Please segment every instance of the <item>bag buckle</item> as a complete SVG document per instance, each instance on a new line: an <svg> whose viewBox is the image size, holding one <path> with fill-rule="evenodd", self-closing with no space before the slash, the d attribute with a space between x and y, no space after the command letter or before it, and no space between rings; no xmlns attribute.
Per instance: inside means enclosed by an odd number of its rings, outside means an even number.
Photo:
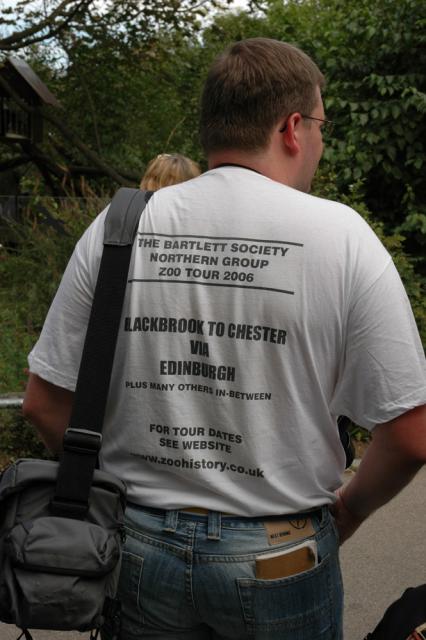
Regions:
<svg viewBox="0 0 426 640"><path fill-rule="evenodd" d="M69 427L65 432L63 440L63 447L64 451L75 452L85 454L91 454L98 453L102 444L102 434L98 432L79 428Z"/></svg>
<svg viewBox="0 0 426 640"><path fill-rule="evenodd" d="M91 430L69 427L65 432L63 439L63 454L58 472L55 494L50 502L51 513L57 516L85 520L89 507L89 497L95 465L102 442L102 434Z"/></svg>

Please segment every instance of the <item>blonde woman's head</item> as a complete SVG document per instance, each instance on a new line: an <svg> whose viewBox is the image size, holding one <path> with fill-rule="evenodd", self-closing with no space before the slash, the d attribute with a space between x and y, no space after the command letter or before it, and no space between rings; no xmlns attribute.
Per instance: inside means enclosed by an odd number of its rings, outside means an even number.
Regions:
<svg viewBox="0 0 426 640"><path fill-rule="evenodd" d="M150 161L140 184L140 188L152 191L154 191L163 187L179 183L198 176L201 172L200 168L197 163L183 155L177 154L161 154Z"/></svg>

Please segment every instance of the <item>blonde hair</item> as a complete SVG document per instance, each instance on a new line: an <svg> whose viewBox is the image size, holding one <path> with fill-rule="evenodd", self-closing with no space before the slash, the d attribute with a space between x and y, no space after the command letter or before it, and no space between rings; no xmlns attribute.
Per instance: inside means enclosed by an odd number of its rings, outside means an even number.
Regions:
<svg viewBox="0 0 426 640"><path fill-rule="evenodd" d="M177 154L161 154L150 161L144 174L139 188L154 191L163 187L183 182L200 175L201 171L197 163L183 155Z"/></svg>

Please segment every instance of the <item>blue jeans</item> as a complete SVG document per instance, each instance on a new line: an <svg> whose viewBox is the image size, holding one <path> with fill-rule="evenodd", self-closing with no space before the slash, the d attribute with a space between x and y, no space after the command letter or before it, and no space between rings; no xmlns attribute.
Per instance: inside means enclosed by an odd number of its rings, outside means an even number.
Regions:
<svg viewBox="0 0 426 640"><path fill-rule="evenodd" d="M122 623L121 640L160 639L205 640L236 640L252 638L258 640L342 640L342 607L343 593L338 554L338 539L332 519L326 507L309 514L313 523L318 550L319 564L314 568L286 578L262 580L255 578L255 557L262 553L279 551L299 542L269 545L263 522L274 518L246 518L221 515L215 512L205 515L145 508L130 504L126 511L126 535L118 596L122 603ZM103 640L111 638L106 627L102 634Z"/></svg>

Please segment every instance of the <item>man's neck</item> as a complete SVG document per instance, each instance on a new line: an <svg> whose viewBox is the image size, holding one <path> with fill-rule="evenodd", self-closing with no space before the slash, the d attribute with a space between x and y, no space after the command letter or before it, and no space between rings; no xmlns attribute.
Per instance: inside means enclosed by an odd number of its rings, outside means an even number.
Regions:
<svg viewBox="0 0 426 640"><path fill-rule="evenodd" d="M234 165L241 166L259 173L271 179L286 185L292 186L292 181L287 174L285 168L282 158L278 159L273 157L270 149L256 153L249 153L236 150L226 150L215 152L209 155L208 160L209 169L213 169L219 166L228 165Z"/></svg>
<svg viewBox="0 0 426 640"><path fill-rule="evenodd" d="M215 152L209 155L208 160L209 170L224 165L232 165L241 166L258 172L264 175L262 158L257 154L246 153L235 150L226 150Z"/></svg>

